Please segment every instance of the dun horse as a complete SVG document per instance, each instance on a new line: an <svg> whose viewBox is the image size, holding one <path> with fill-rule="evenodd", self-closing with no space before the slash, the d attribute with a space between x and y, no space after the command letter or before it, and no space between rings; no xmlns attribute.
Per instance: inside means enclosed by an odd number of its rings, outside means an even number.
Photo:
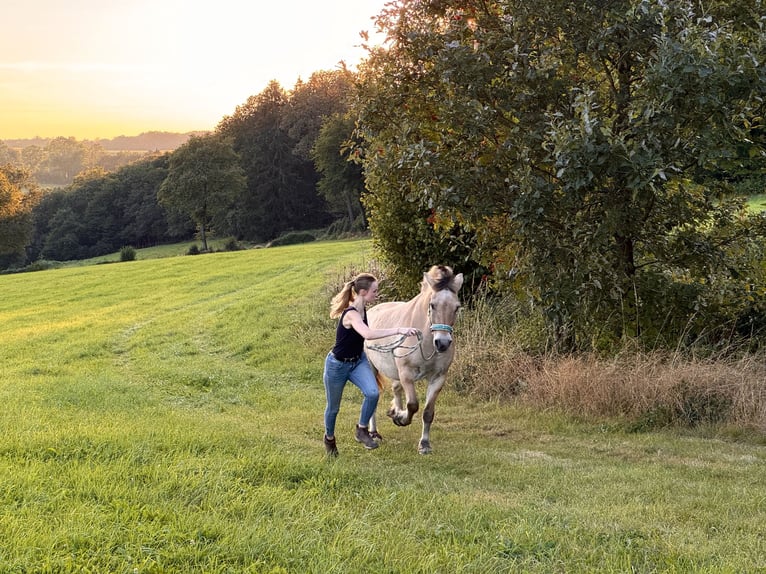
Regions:
<svg viewBox="0 0 766 574"><path fill-rule="evenodd" d="M424 335L403 339L390 338L366 343L368 357L380 386L383 378L391 380L394 398L387 414L397 426L410 425L419 406L415 383L423 378L428 380L425 406L422 417L422 432L417 451L422 454L431 454L430 429L434 417L436 400L444 384L447 372L453 360L455 351L452 339L453 327L460 304L457 294L463 283L463 273L456 275L448 266L434 266L424 275L420 293L408 302L394 302L382 303L369 309L367 316L370 328L376 329L402 325L418 328ZM376 432L375 416L370 420L370 432Z"/></svg>

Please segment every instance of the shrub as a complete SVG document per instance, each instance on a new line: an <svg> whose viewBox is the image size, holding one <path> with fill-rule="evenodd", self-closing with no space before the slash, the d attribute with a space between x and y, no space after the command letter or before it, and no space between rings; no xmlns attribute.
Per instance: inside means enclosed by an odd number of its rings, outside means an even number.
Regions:
<svg viewBox="0 0 766 574"><path fill-rule="evenodd" d="M201 252L197 244L193 244L188 248L187 253L187 255L197 255L201 253Z"/></svg>
<svg viewBox="0 0 766 574"><path fill-rule="evenodd" d="M229 238L224 244L224 251L236 251L244 249L239 242L234 238Z"/></svg>
<svg viewBox="0 0 766 574"><path fill-rule="evenodd" d="M123 246L120 251L120 261L124 262L129 261L134 261L136 258L136 251L133 247L128 245L129 246Z"/></svg>

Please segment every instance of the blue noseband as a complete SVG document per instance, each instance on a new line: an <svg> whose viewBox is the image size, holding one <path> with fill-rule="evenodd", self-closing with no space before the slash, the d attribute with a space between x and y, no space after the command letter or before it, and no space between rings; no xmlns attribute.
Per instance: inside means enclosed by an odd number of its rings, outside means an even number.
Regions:
<svg viewBox="0 0 766 574"><path fill-rule="evenodd" d="M431 331L445 331L451 334L453 332L453 328L449 325L443 324L433 324L429 327Z"/></svg>

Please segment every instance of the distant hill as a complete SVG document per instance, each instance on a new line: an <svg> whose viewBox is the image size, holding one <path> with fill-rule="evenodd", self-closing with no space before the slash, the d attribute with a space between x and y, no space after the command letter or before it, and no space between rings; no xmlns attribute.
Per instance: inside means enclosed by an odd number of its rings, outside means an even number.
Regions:
<svg viewBox="0 0 766 574"><path fill-rule="evenodd" d="M151 131L135 136L120 136L110 139L82 140L91 141L100 145L104 150L113 151L172 151L185 143L192 135L203 135L210 132L199 131L182 133ZM11 139L3 140L6 145L11 148L23 148L33 145L44 148L53 138L31 138L29 139Z"/></svg>

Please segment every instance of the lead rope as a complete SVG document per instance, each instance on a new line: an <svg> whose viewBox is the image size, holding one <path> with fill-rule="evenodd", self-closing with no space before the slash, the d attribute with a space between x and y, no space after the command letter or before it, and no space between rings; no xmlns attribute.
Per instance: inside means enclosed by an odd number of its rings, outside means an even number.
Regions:
<svg viewBox="0 0 766 574"><path fill-rule="evenodd" d="M409 337L406 335L402 335L396 340L390 343L377 345L368 344L367 349L382 353L386 353L390 352L395 358L402 358L414 353L417 349L421 349L421 355L422 353L422 333L418 332L417 335L418 343L415 345L404 345L403 343ZM396 354L396 349L405 349L404 354Z"/></svg>
<svg viewBox="0 0 766 574"><path fill-rule="evenodd" d="M436 346L427 358L423 351L422 344L423 338L422 334L419 330L417 334L418 343L415 345L404 345L403 343L409 336L403 335L396 340L390 343L378 345L368 344L367 349L382 353L390 352L395 358L403 358L410 355L419 349L422 357L424 361L431 360L436 353ZM452 333L454 329L450 326L445 324L433 324L430 328L431 331L446 331ZM396 354L397 349L405 349L406 351L402 354Z"/></svg>

